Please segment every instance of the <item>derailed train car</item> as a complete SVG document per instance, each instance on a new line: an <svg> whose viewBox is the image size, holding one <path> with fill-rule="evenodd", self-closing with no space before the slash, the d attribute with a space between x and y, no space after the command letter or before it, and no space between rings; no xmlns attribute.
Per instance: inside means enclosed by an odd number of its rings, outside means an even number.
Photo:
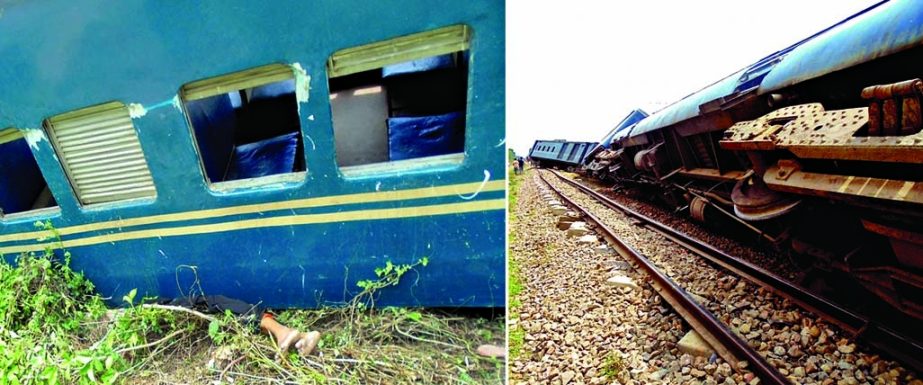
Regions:
<svg viewBox="0 0 923 385"><path fill-rule="evenodd" d="M494 0L453 3L362 2L333 0L313 2L283 1L267 4L247 2L23 2L5 7L0 22L0 156L0 253L9 263L22 253L62 247L73 253L72 266L90 278L103 295L116 300L136 287L139 295L175 298L188 294L190 288L270 307L311 307L345 303L361 290L356 283L377 278L375 270L389 264L414 265L397 287L380 291L379 305L452 306L504 306L504 264L505 152L497 144L504 141L504 8ZM34 227L35 222L50 223L54 230Z"/></svg>
<svg viewBox="0 0 923 385"><path fill-rule="evenodd" d="M537 167L552 167L566 170L573 171L580 167L582 162L590 152L597 144L596 142L571 142L564 140L537 140L529 151L529 157L532 163Z"/></svg>
<svg viewBox="0 0 923 385"><path fill-rule="evenodd" d="M581 169L593 177L604 180L609 179L609 175L614 175L621 167L621 163L613 156L614 152L610 151L613 142L616 142L627 134L630 128L636 123L650 115L642 110L638 109L631 112L610 131L587 155L584 160L585 167Z"/></svg>
<svg viewBox="0 0 923 385"><path fill-rule="evenodd" d="M903 313L923 319L923 118L920 107L923 85L923 3L911 0L883 1L835 25L759 61L619 131L602 149L585 161L587 170L616 185L657 192L651 195L703 222L732 219L781 249L792 253L810 271L841 277L844 285L857 283ZM613 172L599 173L601 163Z"/></svg>

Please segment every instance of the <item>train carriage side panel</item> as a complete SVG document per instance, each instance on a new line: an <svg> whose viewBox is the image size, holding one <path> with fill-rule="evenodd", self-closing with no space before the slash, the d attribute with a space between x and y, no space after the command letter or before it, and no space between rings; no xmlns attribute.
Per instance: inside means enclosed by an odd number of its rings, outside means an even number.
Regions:
<svg viewBox="0 0 923 385"><path fill-rule="evenodd" d="M440 306L504 306L504 182L506 154L495 146L504 140L504 4L479 0L463 4L386 1L369 4L354 1L278 2L268 5L240 1L205 4L190 2L163 3L150 1L103 4L86 1L27 2L6 7L0 26L0 53L6 60L0 75L0 127L17 127L27 141L59 208L55 211L0 218L0 253L11 262L19 252L40 251L45 246L35 240L47 233L35 229L33 222L49 220L60 233L64 244L74 255L74 268L84 271L106 297L119 298L135 287L141 295L180 296L179 289L198 279L206 293L232 295L273 307L313 306L341 302L357 290L356 281L375 278L374 269L387 263L412 263L428 257L428 266L417 266L401 287L382 290L381 304ZM371 165L354 172L338 165L331 99L329 61L334 53L414 34L430 39L462 39L454 33L465 30L467 43L455 45L467 65L463 154ZM296 84L298 141L304 145L293 156L306 170L260 181L245 180L229 188L217 188L204 172L180 87L198 81L273 65L283 66ZM124 102L157 190L155 197L95 205L82 203L43 122L47 118L109 101ZM427 32L450 30L439 37Z"/></svg>

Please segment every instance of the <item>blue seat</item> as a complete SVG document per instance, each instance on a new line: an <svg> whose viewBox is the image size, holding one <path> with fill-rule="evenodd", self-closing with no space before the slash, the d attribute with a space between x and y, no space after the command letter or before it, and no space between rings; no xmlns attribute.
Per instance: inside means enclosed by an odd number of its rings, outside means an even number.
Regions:
<svg viewBox="0 0 923 385"><path fill-rule="evenodd" d="M464 146L465 117L463 112L452 112L447 114L415 117L396 117L388 119L389 137L389 160L399 160L463 152Z"/></svg>

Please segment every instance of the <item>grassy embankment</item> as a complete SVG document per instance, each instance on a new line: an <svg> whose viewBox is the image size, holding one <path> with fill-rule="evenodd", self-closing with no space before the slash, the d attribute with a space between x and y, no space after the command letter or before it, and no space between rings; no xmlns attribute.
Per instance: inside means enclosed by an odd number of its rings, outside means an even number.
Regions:
<svg viewBox="0 0 923 385"><path fill-rule="evenodd" d="M512 250L508 250L508 276L509 287L508 310L508 316L510 320L518 320L520 303L518 296L522 289L522 285L519 271L519 264L517 259ZM510 230L508 236L510 245L516 242L516 233L512 230L519 219L517 216L516 206L517 206L520 184L525 174L515 175L511 169L509 173L508 208L509 228ZM512 361L519 356L525 332L517 323L509 328L509 359Z"/></svg>
<svg viewBox="0 0 923 385"><path fill-rule="evenodd" d="M503 362L478 356L474 351L480 343L502 344L505 327L503 316L485 317L409 308L374 308L369 300L379 290L389 290L406 271L425 268L427 261L378 269L378 280L360 282L362 293L345 307L280 311L278 321L300 330L319 330L324 334L316 355L300 357L293 353L278 356L274 340L259 332L256 324L229 314L205 315L152 307L133 292L121 299L122 308L110 310L83 274L70 269L71 254L62 250L52 225L38 223L53 239L44 253L19 256L13 265L0 261L0 384L141 384L192 383L196 384L243 383L276 384L443 383L498 384L503 382Z"/></svg>

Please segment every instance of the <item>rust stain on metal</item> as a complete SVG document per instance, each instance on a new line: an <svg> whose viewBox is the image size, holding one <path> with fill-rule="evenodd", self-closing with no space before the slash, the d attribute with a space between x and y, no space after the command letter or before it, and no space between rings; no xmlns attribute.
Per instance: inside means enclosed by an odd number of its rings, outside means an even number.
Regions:
<svg viewBox="0 0 923 385"><path fill-rule="evenodd" d="M869 101L869 125L868 132L869 136L893 136L897 135L904 136L919 133L923 124L923 117L921 117L920 99L923 94L923 82L919 78L906 81L882 85L875 85L864 88L861 93L861 97Z"/></svg>
<svg viewBox="0 0 923 385"><path fill-rule="evenodd" d="M862 90L861 97L869 102L869 107L827 111L818 102L781 108L754 120L738 122L726 131L719 145L728 150L758 151L787 150L801 158L914 163L923 163L923 116L921 112L923 93L923 80L913 79L908 81L867 87ZM849 181L840 188L846 191Z"/></svg>
<svg viewBox="0 0 923 385"><path fill-rule="evenodd" d="M784 171L785 167L781 164L770 167L764 176L764 180L769 187L775 190L830 198L850 196L871 199L882 199L912 203L923 204L923 184L910 181L905 181L849 175L851 176L816 173L800 171Z"/></svg>

